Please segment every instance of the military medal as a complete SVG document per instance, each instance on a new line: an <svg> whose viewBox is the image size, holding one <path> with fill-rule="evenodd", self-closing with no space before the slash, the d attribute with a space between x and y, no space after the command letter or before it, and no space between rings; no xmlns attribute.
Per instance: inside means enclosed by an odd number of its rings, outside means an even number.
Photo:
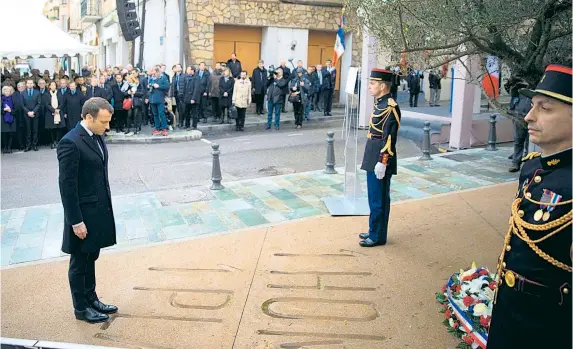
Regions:
<svg viewBox="0 0 573 349"><path fill-rule="evenodd" d="M534 218L535 221L540 221L543 217L543 211L542 209L538 209L535 213L533 218Z"/></svg>
<svg viewBox="0 0 573 349"><path fill-rule="evenodd" d="M561 201L562 197L562 196L549 190L545 189L541 201L549 203L549 205L541 205L542 209L546 209L546 212L543 213L542 218L543 221L546 222L550 219L551 212L555 209L557 203ZM546 200L542 200L545 196Z"/></svg>

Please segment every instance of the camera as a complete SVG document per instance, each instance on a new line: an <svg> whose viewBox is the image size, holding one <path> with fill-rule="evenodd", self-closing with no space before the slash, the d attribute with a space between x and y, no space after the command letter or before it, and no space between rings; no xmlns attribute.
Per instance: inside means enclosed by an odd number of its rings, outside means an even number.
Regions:
<svg viewBox="0 0 573 349"><path fill-rule="evenodd" d="M270 65L268 68L268 76L270 77L274 77L275 74L276 76L276 69L274 65Z"/></svg>

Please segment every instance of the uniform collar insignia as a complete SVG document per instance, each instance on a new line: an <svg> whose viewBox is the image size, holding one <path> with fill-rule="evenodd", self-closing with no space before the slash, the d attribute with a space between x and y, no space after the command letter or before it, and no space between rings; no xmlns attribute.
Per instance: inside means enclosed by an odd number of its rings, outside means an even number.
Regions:
<svg viewBox="0 0 573 349"><path fill-rule="evenodd" d="M572 162L572 149L568 149L548 156L542 156L542 163L543 169L548 170L564 167L571 166Z"/></svg>

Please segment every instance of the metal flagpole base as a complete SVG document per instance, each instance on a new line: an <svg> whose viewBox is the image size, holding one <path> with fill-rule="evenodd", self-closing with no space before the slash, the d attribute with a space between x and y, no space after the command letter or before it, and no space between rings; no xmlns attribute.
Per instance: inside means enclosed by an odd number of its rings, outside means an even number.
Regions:
<svg viewBox="0 0 573 349"><path fill-rule="evenodd" d="M356 198L348 197L331 197L327 198L323 198L323 202L324 202L331 216L366 216L370 215L369 205L367 198L363 197Z"/></svg>

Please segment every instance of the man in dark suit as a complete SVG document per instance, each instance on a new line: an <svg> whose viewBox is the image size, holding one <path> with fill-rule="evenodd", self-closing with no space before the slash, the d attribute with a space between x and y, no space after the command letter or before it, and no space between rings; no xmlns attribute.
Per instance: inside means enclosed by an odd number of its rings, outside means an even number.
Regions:
<svg viewBox="0 0 573 349"><path fill-rule="evenodd" d="M103 322L109 319L108 314L117 312L118 307L101 303L96 293L95 262L99 258L100 249L116 244L116 233L108 175L108 151L102 135L109 126L113 111L112 107L105 99L96 97L88 100L82 110L82 121L63 137L57 148L57 156L59 164L59 185L65 220L63 235L62 251L71 255L68 274L75 315L76 318L90 323Z"/></svg>
<svg viewBox="0 0 573 349"><path fill-rule="evenodd" d="M204 62L200 62L199 69L196 74L195 85L195 91L199 93L199 98L197 101L198 104L197 109L198 113L198 117L201 118L203 123L207 123L207 117L205 114L205 110L207 106L208 100L208 94L210 91L210 86L211 80L209 71L207 70Z"/></svg>
<svg viewBox="0 0 573 349"><path fill-rule="evenodd" d="M286 113L286 96L289 94L288 81L290 81L291 75L291 69L286 66L286 62L285 60L281 60L280 62L280 66L278 66L282 69L283 73L283 77L286 82L287 80L287 84L283 89L281 113Z"/></svg>
<svg viewBox="0 0 573 349"><path fill-rule="evenodd" d="M63 78L61 78L60 81L58 92L59 95L64 96L69 92L67 79Z"/></svg>
<svg viewBox="0 0 573 349"><path fill-rule="evenodd" d="M324 116L328 115L327 109L328 107L328 103L331 98L331 76L327 68L321 65L317 65L317 72L319 80L320 85L319 89L320 99L322 101ZM320 109L317 110L320 111Z"/></svg>
<svg viewBox="0 0 573 349"><path fill-rule="evenodd" d="M101 97L105 99L109 102L111 103L112 95L112 91L110 86L106 83L107 79L105 75L101 75L99 79L99 86L101 93Z"/></svg>
<svg viewBox="0 0 573 349"><path fill-rule="evenodd" d="M24 151L28 153L33 147L34 151L38 151L37 145L38 137L38 129L41 105L41 100L39 92L34 89L34 83L32 78L26 80L26 90L24 94L24 101L22 107L24 113L26 128L26 147Z"/></svg>
<svg viewBox="0 0 573 349"><path fill-rule="evenodd" d="M92 75L90 79L90 85L86 87L86 91L85 93L86 99L89 99L93 97L100 97L106 99L104 96L104 92L98 85L98 78L94 75Z"/></svg>
<svg viewBox="0 0 573 349"><path fill-rule="evenodd" d="M81 119L82 112L82 108L86 100L86 96L81 92L77 88L75 82L71 82L69 86L69 90L64 96L64 103L63 110L64 110L68 131L71 131Z"/></svg>
<svg viewBox="0 0 573 349"><path fill-rule="evenodd" d="M326 95L324 103L325 108L324 109L325 116L331 116L332 105L333 101L333 96L336 84L337 74L336 67L332 66L332 62L329 58L326 62L326 69L330 74L330 87Z"/></svg>
<svg viewBox="0 0 573 349"><path fill-rule="evenodd" d="M253 92L255 97L254 99L256 104L256 111L257 115L262 115L264 107L264 99L266 91L266 86L268 79L267 71L264 66L264 61L259 59L258 67L253 70L252 79Z"/></svg>

